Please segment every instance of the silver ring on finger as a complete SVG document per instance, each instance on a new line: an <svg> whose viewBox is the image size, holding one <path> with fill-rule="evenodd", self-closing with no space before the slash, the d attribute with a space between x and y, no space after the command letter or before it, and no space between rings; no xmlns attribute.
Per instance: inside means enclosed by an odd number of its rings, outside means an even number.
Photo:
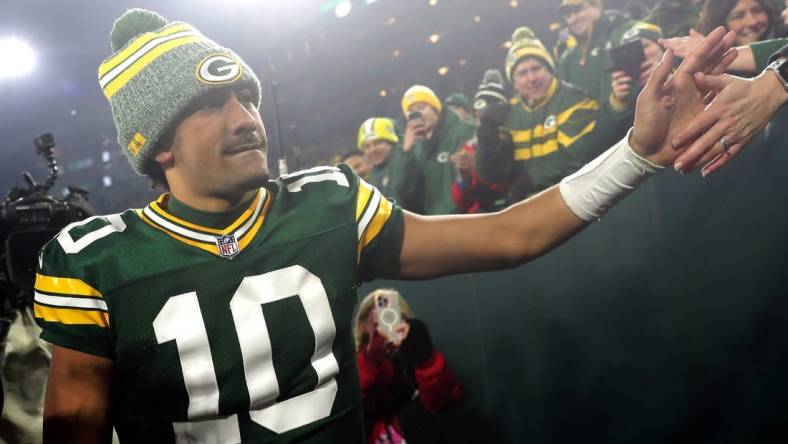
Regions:
<svg viewBox="0 0 788 444"><path fill-rule="evenodd" d="M722 137L719 141L719 143L723 146L726 153L727 154L729 154L730 150L730 142L724 137Z"/></svg>

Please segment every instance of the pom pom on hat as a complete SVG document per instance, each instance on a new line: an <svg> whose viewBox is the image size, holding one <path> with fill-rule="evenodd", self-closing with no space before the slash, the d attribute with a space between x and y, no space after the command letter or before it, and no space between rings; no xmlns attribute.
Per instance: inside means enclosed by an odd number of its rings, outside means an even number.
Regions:
<svg viewBox="0 0 788 444"><path fill-rule="evenodd" d="M137 36L144 33L157 30L167 25L167 20L156 12L138 8L134 8L127 11L114 22L110 35L111 48L113 52L117 51L123 47L130 41Z"/></svg>
<svg viewBox="0 0 788 444"><path fill-rule="evenodd" d="M513 34L511 39L512 45L508 52L505 63L506 73L510 81L512 78L512 72L519 62L526 57L533 57L542 61L551 72L555 72L555 65L552 57L540 40L538 39L530 28L524 26L516 29Z"/></svg>
<svg viewBox="0 0 788 444"><path fill-rule="evenodd" d="M488 69L484 74L483 79L474 97L474 110L481 111L491 104L496 103L506 103L506 99L502 75L497 69Z"/></svg>

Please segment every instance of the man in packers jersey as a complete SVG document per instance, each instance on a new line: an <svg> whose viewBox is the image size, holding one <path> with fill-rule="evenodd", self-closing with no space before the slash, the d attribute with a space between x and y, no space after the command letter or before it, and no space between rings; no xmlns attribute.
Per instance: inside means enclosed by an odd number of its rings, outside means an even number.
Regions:
<svg viewBox="0 0 788 444"><path fill-rule="evenodd" d="M423 217L406 213L343 166L312 169L270 180L266 165L266 139L258 108L260 97L258 79L236 54L216 44L185 23L169 22L149 11L131 10L116 21L111 36L113 53L99 68L100 85L111 104L119 139L134 169L167 186L170 192L142 209L88 219L67 227L42 249L35 286L35 311L45 339L54 344L44 412L45 441L63 443L109 442L113 426L123 442L299 443L363 443L362 418L351 322L358 284L376 277L421 279L454 273L515 266L548 251L577 232L677 154L666 141L687 114L702 106L690 74L718 62L732 40L717 31L686 61L668 88L669 61L660 68L642 98L645 102L633 133L580 174L568 178L558 187L500 213L477 217Z"/></svg>

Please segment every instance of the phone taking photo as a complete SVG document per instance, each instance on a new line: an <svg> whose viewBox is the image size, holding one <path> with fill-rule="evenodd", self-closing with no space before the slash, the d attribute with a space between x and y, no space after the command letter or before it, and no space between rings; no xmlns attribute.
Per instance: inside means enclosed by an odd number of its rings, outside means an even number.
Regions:
<svg viewBox="0 0 788 444"><path fill-rule="evenodd" d="M386 295L377 295L375 303L375 310L378 326L389 339L393 341L399 340L399 334L393 329L402 322L398 297L390 297Z"/></svg>
<svg viewBox="0 0 788 444"><path fill-rule="evenodd" d="M626 72L631 78L638 79L640 74L642 64L646 61L643 44L639 39L633 41L610 49L610 54L613 61L613 67L616 71L621 70Z"/></svg>
<svg viewBox="0 0 788 444"><path fill-rule="evenodd" d="M422 113L419 111L412 111L407 114L407 119L408 121L420 119L422 118Z"/></svg>

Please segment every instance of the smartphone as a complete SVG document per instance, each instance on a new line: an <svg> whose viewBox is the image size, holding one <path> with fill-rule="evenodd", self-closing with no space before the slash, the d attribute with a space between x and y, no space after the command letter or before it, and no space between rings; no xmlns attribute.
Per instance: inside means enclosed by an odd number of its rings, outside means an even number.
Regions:
<svg viewBox="0 0 788 444"><path fill-rule="evenodd" d="M640 67L646 60L643 45L639 39L610 49L610 54L613 61L613 65L614 71L622 70L635 79L639 78L641 69Z"/></svg>
<svg viewBox="0 0 788 444"><path fill-rule="evenodd" d="M407 120L409 121L419 119L423 118L422 117L422 113L419 111L412 111L407 114Z"/></svg>
<svg viewBox="0 0 788 444"><path fill-rule="evenodd" d="M396 297L390 297L386 295L378 295L376 301L376 316L379 329L383 331L386 336L391 340L395 341L399 339L399 334L393 329L401 323L401 314L399 304L399 299Z"/></svg>

